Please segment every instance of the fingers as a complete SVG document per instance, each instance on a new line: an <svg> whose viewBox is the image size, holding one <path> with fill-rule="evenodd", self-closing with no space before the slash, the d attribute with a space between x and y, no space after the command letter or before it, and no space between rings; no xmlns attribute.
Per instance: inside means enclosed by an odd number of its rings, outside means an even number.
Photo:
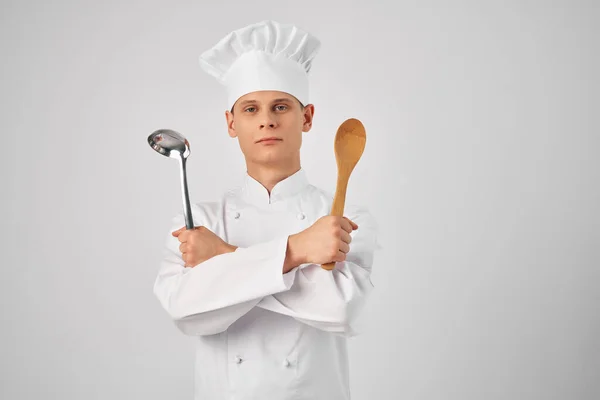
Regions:
<svg viewBox="0 0 600 400"><path fill-rule="evenodd" d="M188 253L184 253L183 255L182 253L182 259L184 262L184 267L187 268L194 268L199 264L201 260L200 260L193 255L192 255Z"/></svg>
<svg viewBox="0 0 600 400"><path fill-rule="evenodd" d="M184 226L180 228L172 232L171 232L173 236L177 237L180 234L186 230L188 229L186 228L188 227ZM196 226L192 229L195 230L200 230L205 227L201 225L200 226Z"/></svg>
<svg viewBox="0 0 600 400"><path fill-rule="evenodd" d="M346 217L342 217L342 220L341 218L340 223L342 227L346 232L351 233L353 230L358 229L358 225Z"/></svg>
<svg viewBox="0 0 600 400"><path fill-rule="evenodd" d="M345 261L346 255L350 250L350 244L352 240L350 233L354 230L358 228L357 224L345 217L340 220L340 225L342 229L338 253L335 259L336 262L340 262Z"/></svg>
<svg viewBox="0 0 600 400"><path fill-rule="evenodd" d="M195 266L196 264L195 260L192 254L184 252L181 257L185 264L184 265L186 268Z"/></svg>
<svg viewBox="0 0 600 400"><path fill-rule="evenodd" d="M342 262L346 260L346 254L344 252L340 251L338 251L338 253L336 257L335 257L333 261L336 262Z"/></svg>
<svg viewBox="0 0 600 400"><path fill-rule="evenodd" d="M172 232L172 235L178 238L181 243L183 243L187 242L189 238L193 231L197 230L201 230L205 227L201 226L199 226L192 229L188 229L185 227L180 228L176 231Z"/></svg>
<svg viewBox="0 0 600 400"><path fill-rule="evenodd" d="M184 262L184 266L187 267L188 265L188 263L186 259L187 259L188 255L184 252L181 253L181 258ZM181 249L181 246L180 247Z"/></svg>
<svg viewBox="0 0 600 400"><path fill-rule="evenodd" d="M349 243L341 242L339 247L339 251L345 254L349 253L350 247L348 244Z"/></svg>
<svg viewBox="0 0 600 400"><path fill-rule="evenodd" d="M189 233L187 231L183 231L183 232L173 234L182 244L187 242L188 237Z"/></svg>
<svg viewBox="0 0 600 400"><path fill-rule="evenodd" d="M346 231L342 231L341 238L341 240L345 243L350 244L352 240L352 238L350 234Z"/></svg>
<svg viewBox="0 0 600 400"><path fill-rule="evenodd" d="M358 229L358 225L353 221L347 218L347 217L343 217L350 222L354 230Z"/></svg>
<svg viewBox="0 0 600 400"><path fill-rule="evenodd" d="M349 220L344 217L343 217L339 220L340 226L344 231L349 233L353 231L352 226Z"/></svg>

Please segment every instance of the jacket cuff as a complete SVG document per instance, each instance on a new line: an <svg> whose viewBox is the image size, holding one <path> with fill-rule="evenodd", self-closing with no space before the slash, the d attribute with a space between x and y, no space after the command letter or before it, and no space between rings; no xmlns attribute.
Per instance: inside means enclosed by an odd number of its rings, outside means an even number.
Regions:
<svg viewBox="0 0 600 400"><path fill-rule="evenodd" d="M287 251L289 234L266 242L260 243L246 248L238 247L235 252L245 259L254 260L263 266L257 273L264 274L265 289L271 293L277 293L291 289L295 279L298 266L283 274L283 268Z"/></svg>

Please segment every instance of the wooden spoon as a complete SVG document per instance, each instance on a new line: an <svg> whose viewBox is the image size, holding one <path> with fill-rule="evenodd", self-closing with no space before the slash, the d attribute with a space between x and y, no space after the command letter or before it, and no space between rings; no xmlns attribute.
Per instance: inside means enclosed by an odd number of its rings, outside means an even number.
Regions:
<svg viewBox="0 0 600 400"><path fill-rule="evenodd" d="M336 190L330 215L337 216L343 216L348 183L351 173L358 162L364 150L366 142L366 133L363 124L357 119L351 118L343 122L339 127L337 131L334 143L334 148L338 171ZM335 266L335 261L321 265L324 270L332 270Z"/></svg>

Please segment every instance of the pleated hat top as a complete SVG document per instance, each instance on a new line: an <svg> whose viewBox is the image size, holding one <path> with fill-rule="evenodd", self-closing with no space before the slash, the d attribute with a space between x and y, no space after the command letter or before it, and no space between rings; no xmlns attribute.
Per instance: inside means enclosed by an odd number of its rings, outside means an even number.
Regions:
<svg viewBox="0 0 600 400"><path fill-rule="evenodd" d="M307 31L293 24L285 24L270 20L266 20L243 27L229 33L211 48L199 55L199 62L202 69L215 78L226 87L229 110L241 96L256 91L267 90L282 91L295 97L304 105L309 104L309 75L313 61L321 46L321 42Z"/></svg>

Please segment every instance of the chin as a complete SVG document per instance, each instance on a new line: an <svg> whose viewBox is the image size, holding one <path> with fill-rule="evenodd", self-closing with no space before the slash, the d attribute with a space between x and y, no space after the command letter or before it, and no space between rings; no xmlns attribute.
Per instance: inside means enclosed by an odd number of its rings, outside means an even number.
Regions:
<svg viewBox="0 0 600 400"><path fill-rule="evenodd" d="M255 161L258 163L268 165L273 165L283 163L288 158L286 157L262 157Z"/></svg>
<svg viewBox="0 0 600 400"><path fill-rule="evenodd" d="M274 146L270 147L266 147L261 149L261 151L254 152L247 157L252 163L269 165L278 164L284 164L288 162L290 158L294 157L296 150L291 150L288 148L278 148L278 146Z"/></svg>
<svg viewBox="0 0 600 400"><path fill-rule="evenodd" d="M262 154L252 158L252 162L259 164L271 165L285 162L289 157L287 154L276 152L272 152L269 154Z"/></svg>

